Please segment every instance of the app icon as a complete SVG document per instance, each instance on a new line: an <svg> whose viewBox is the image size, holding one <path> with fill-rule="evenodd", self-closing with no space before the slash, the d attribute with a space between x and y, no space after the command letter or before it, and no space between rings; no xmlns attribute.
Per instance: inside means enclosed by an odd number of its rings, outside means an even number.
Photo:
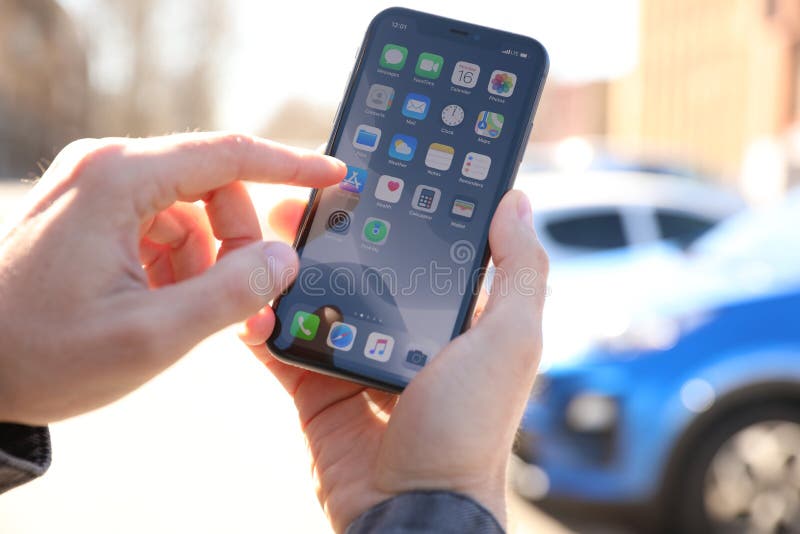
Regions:
<svg viewBox="0 0 800 534"><path fill-rule="evenodd" d="M406 362L415 366L422 367L426 364L428 358L427 354L420 350L414 349L409 350L406 356Z"/></svg>
<svg viewBox="0 0 800 534"><path fill-rule="evenodd" d="M347 172L344 179L339 184L340 189L355 193L360 193L363 191L367 178L367 171L364 169L348 165L347 168Z"/></svg>
<svg viewBox="0 0 800 534"><path fill-rule="evenodd" d="M458 61L455 66L451 79L452 84L468 88L474 88L477 83L480 71L479 65L463 61Z"/></svg>
<svg viewBox="0 0 800 534"><path fill-rule="evenodd" d="M364 350L364 355L368 358L379 361L384 362L389 360L394 347L395 340L391 336L377 332L372 332L368 337Z"/></svg>
<svg viewBox="0 0 800 534"><path fill-rule="evenodd" d="M336 210L330 214L326 222L326 229L331 232L341 234L345 234L348 232L351 222L351 215L349 212L342 210Z"/></svg>
<svg viewBox="0 0 800 534"><path fill-rule="evenodd" d="M419 55L415 70L416 75L424 78L433 79L437 79L440 75L444 61L443 57L438 55L427 52L425 52Z"/></svg>
<svg viewBox="0 0 800 534"><path fill-rule="evenodd" d="M373 218L368 218L365 223L362 236L365 241L375 244L383 244L387 239L390 228L390 223L384 220Z"/></svg>
<svg viewBox="0 0 800 534"><path fill-rule="evenodd" d="M353 144L356 148L371 152L376 150L380 140L381 134L381 129L362 124L358 126L353 140Z"/></svg>
<svg viewBox="0 0 800 534"><path fill-rule="evenodd" d="M332 348L344 351L349 351L352 347L354 343L357 330L355 326L346 323L335 321L337 322L333 322L327 338L327 345Z"/></svg>
<svg viewBox="0 0 800 534"><path fill-rule="evenodd" d="M439 170L445 171L450 168L454 155L454 148L450 146L437 143L433 143L429 147L425 160L425 164L429 167Z"/></svg>
<svg viewBox="0 0 800 534"><path fill-rule="evenodd" d="M503 128L504 118L503 114L493 113L487 111L483 111L479 113L475 126L475 133L485 137L494 138L498 138Z"/></svg>
<svg viewBox="0 0 800 534"><path fill-rule="evenodd" d="M489 156L480 154L474 152L470 152L465 157L462 169L462 173L465 177L483 181L488 175L491 164L491 159Z"/></svg>
<svg viewBox="0 0 800 534"><path fill-rule="evenodd" d="M395 134L391 141L389 149L389 155L390 157L405 161L409 161L413 158L417 145L417 139L411 136L399 134Z"/></svg>
<svg viewBox="0 0 800 534"><path fill-rule="evenodd" d="M400 70L404 67L406 60L408 51L407 48L393 44L386 44L383 49L380 58L379 63L381 67L393 70Z"/></svg>
<svg viewBox="0 0 800 534"><path fill-rule="evenodd" d="M438 206L441 195L441 190L437 188L425 185L419 185L416 189L412 201L412 207L419 210L430 213L435 212Z"/></svg>
<svg viewBox="0 0 800 534"><path fill-rule="evenodd" d="M382 175L380 178L376 188L375 195L377 199L394 204L400 200L404 185L404 181L402 179L386 175Z"/></svg>
<svg viewBox="0 0 800 534"><path fill-rule="evenodd" d="M474 201L461 197L457 197L454 201L451 210L451 215L460 218L468 220L472 218L473 216L476 205Z"/></svg>
<svg viewBox="0 0 800 534"><path fill-rule="evenodd" d="M384 111L388 110L391 107L395 93L394 89L388 86L379 84L372 84L368 93L366 101L367 106L374 109Z"/></svg>
<svg viewBox="0 0 800 534"><path fill-rule="evenodd" d="M494 70L489 80L488 88L488 92L492 94L504 97L510 97L513 93L517 79L516 74L500 70Z"/></svg>
<svg viewBox="0 0 800 534"><path fill-rule="evenodd" d="M320 322L320 317L314 314L301 311L297 311L294 316L290 328L290 333L294 338L298 338L309 341L315 338Z"/></svg>
<svg viewBox="0 0 800 534"><path fill-rule="evenodd" d="M443 123L449 126L453 127L461 124L465 116L464 109L460 106L455 104L451 104L446 106L443 110L441 116Z"/></svg>
<svg viewBox="0 0 800 534"><path fill-rule="evenodd" d="M427 115L430 103L430 99L424 95L413 93L409 93L406 98L403 105L402 114L408 118L423 120Z"/></svg>

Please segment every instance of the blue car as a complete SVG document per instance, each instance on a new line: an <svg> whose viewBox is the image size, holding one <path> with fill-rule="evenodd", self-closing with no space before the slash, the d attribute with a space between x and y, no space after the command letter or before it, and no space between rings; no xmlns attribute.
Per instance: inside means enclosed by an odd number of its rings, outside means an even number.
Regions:
<svg viewBox="0 0 800 534"><path fill-rule="evenodd" d="M606 340L571 358L559 358L539 377L522 422L516 453L520 461L512 479L519 493L542 501L546 508L606 512L644 531L691 532L800 532L800 194L796 193L782 206L772 210L747 213L725 222L690 250L686 270L669 281L659 280L674 297L672 302L651 303L643 308L639 321L617 338Z"/></svg>

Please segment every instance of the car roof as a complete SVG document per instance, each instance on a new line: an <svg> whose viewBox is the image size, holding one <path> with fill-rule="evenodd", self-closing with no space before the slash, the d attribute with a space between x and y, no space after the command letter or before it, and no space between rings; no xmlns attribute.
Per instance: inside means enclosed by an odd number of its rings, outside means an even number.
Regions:
<svg viewBox="0 0 800 534"><path fill-rule="evenodd" d="M671 210L691 212L719 218L729 215L743 208L745 204L741 197L726 188L681 177L649 172L592 170L578 173L558 172L525 172L518 175L514 186L527 194L536 210L545 211L606 206L649 206Z"/></svg>

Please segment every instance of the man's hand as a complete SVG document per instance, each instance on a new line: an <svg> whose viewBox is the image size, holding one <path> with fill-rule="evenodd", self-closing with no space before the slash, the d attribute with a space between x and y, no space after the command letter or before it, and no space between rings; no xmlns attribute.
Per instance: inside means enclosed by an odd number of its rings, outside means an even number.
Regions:
<svg viewBox="0 0 800 534"><path fill-rule="evenodd" d="M296 271L297 257L290 247L279 243L262 243L258 219L241 179L318 187L329 185L343 178L345 167L339 160L246 136L225 134L186 134L160 138L84 140L72 144L62 151L31 193L30 205L0 238L0 421L45 424L104 405L128 393L176 361L195 344L223 326L242 320L259 310L292 280L285 273ZM254 272L259 274L259 290L269 286L270 291L254 291L249 284ZM204 200L205 212L192 202ZM222 243L218 253L214 237Z"/></svg>
<svg viewBox="0 0 800 534"><path fill-rule="evenodd" d="M269 354L264 344L275 323L269 308L246 321L241 337L293 396L308 443L318 484L318 496L335 529L340 532L368 508L401 492L423 489L445 489L471 496L492 511L501 524L505 524L505 475L510 449L536 373L541 350L541 323L548 266L547 258L533 231L530 203L520 191L507 194L496 211L490 231L490 245L497 271L492 293L475 326L454 340L419 373L399 397L281 363ZM286 237L293 236L304 207L299 203L286 203L276 208L271 217L271 225Z"/></svg>

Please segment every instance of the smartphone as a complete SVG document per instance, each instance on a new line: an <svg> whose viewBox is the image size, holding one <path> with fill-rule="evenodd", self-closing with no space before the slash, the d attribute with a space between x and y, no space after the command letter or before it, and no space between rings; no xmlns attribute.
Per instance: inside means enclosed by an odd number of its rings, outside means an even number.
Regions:
<svg viewBox="0 0 800 534"><path fill-rule="evenodd" d="M397 393L453 338L467 329L490 254L487 243L490 220L502 196L512 185L530 133L534 113L548 71L548 57L543 45L531 38L406 9L391 8L378 14L369 25L334 125L326 152L347 163L347 174L340 184L312 192L295 243L301 265L294 284L273 303L277 323L267 346L279 360Z"/></svg>

